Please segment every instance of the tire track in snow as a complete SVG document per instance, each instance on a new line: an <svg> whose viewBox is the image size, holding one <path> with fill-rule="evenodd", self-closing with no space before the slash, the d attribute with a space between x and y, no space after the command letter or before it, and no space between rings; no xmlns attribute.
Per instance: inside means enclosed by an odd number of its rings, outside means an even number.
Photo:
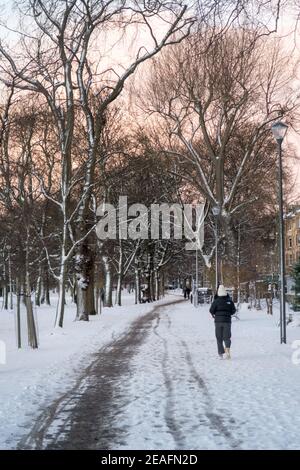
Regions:
<svg viewBox="0 0 300 470"><path fill-rule="evenodd" d="M190 376L197 385L203 396L204 410L204 415L207 419L207 423L211 428L214 431L223 439L225 438L231 449L238 449L241 443L241 441L235 438L226 425L226 421L229 421L231 426L235 424L235 422L232 417L224 417L214 411L213 410L213 400L210 394L207 386L203 378L199 374L193 362L191 354L187 343L183 340L171 329L172 323L169 315L167 314L166 318L167 322L168 334L172 334L184 351L184 355L186 363L190 371ZM170 410L171 412L173 429L175 433L173 437L176 443L182 448L182 442L184 439L180 430L181 428L175 424L174 411L174 406L172 401ZM173 401L174 399L172 395L174 391L174 386L169 384L167 379L166 384L171 392L170 396ZM164 369L167 371L166 378L170 379L170 374L167 372L173 368L165 364ZM166 342L166 340L159 335L156 330L156 334L160 337L162 341ZM176 435L176 428L180 431ZM157 330L158 325L157 323L156 328ZM204 424L205 420L201 422Z"/></svg>
<svg viewBox="0 0 300 470"><path fill-rule="evenodd" d="M211 410L213 405L213 401L209 393L209 391L203 378L199 375L193 362L191 354L188 346L185 341L181 340L181 344L185 351L185 355L186 361L190 369L191 375L194 380L203 394L205 407L205 415L208 419L211 427L227 440L231 448L238 449L242 441L237 440L228 429L225 423L224 424L225 419L217 413ZM234 424L234 422L231 417L231 424Z"/></svg>
<svg viewBox="0 0 300 470"><path fill-rule="evenodd" d="M130 361L138 351L139 347L153 328L153 321L157 319L161 308L183 301L177 300L166 303L162 306L155 306L151 311L134 321L126 332L116 339L105 346L97 353L96 358L84 371L76 382L74 387L55 401L45 410L40 414L30 432L18 444L17 449L111 449L113 443L123 444L122 439L126 440L126 433L118 419L122 412L122 408L126 405L126 387L124 383L126 376L130 375Z"/></svg>
<svg viewBox="0 0 300 470"><path fill-rule="evenodd" d="M165 411L164 416L165 422L173 438L176 448L183 448L185 439L184 440L184 435L181 430L181 426L176 422L175 413L175 401L174 386L173 381L169 372L170 368L169 367L169 363L170 361L169 356L168 345L167 340L158 333L158 329L160 322L160 317L158 317L157 322L153 330L156 336L160 339L163 344L163 348L162 369L164 380L164 384L166 387L166 400ZM171 324L169 317L168 318L168 329L170 328Z"/></svg>

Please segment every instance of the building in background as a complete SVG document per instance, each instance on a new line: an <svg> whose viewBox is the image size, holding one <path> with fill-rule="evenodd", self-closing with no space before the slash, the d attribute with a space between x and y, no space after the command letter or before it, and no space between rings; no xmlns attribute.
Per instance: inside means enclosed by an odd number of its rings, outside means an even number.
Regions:
<svg viewBox="0 0 300 470"><path fill-rule="evenodd" d="M300 205L292 207L289 211L285 217L285 253L286 267L286 271L289 275L293 267L296 262L300 261Z"/></svg>

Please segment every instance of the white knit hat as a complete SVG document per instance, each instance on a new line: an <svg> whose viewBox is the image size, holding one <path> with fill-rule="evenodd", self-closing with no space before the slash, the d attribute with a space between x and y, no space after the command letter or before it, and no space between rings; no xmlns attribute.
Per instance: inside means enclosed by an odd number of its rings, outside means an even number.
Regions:
<svg viewBox="0 0 300 470"><path fill-rule="evenodd" d="M227 296L227 293L223 285L220 285L218 289L218 295L219 297L226 296Z"/></svg>

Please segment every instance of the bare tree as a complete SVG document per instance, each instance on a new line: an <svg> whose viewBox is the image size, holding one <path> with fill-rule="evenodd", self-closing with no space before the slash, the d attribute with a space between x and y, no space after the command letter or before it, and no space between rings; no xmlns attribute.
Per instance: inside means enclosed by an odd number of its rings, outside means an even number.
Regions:
<svg viewBox="0 0 300 470"><path fill-rule="evenodd" d="M31 34L23 33L20 40L20 54L10 51L9 47L1 42L0 49L2 64L2 80L6 85L41 94L44 98L52 113L57 130L57 136L61 157L61 174L60 197L57 203L63 215L62 232L61 265L60 272L57 276L60 292L58 304L56 326L63 326L63 320L67 263L77 250L81 268L78 294L82 306L81 319L87 319L89 302L87 294L93 266L88 239L93 230L93 224L89 219L89 210L94 179L94 170L101 133L105 125L105 115L108 107L121 93L127 80L135 71L139 65L155 55L165 46L179 42L188 35L194 20L189 14L187 6L182 2L160 1L156 2L122 1L92 1L76 0L60 2L54 0L31 0L21 4L26 18L31 18L33 24ZM96 63L91 43L98 35L106 32L108 28L123 34L127 27L136 24L142 25L148 36L148 40L137 44L135 56L125 67L124 71ZM86 155L84 176L80 180L82 187L79 200L75 210L70 210L70 199L73 187L80 182L74 176L72 157L74 141L74 128L77 120L85 120L85 143ZM159 25L154 23L159 17ZM70 240L72 245L68 248Z"/></svg>
<svg viewBox="0 0 300 470"><path fill-rule="evenodd" d="M169 143L163 145L164 150L181 164L187 164L189 169L184 176L187 182L196 186L210 209L217 206L219 214L218 219L223 228L228 244L228 250L232 251L234 239L231 223L234 213L255 201L256 195L238 197L256 165L264 165L276 148L269 143L270 127L272 122L283 117L292 122L294 112L297 106L297 98L291 88L290 77L282 71L287 64L288 58L281 56L278 44L259 40L253 31L237 29L232 29L211 41L211 32L207 34L208 41L205 48L203 44L204 36L202 32L200 39L196 33L182 44L157 60L153 61L152 76L147 93L148 109L161 117L165 126L165 134L169 139ZM261 158L263 148L265 152L264 158ZM155 83L160 83L159 89Z"/></svg>

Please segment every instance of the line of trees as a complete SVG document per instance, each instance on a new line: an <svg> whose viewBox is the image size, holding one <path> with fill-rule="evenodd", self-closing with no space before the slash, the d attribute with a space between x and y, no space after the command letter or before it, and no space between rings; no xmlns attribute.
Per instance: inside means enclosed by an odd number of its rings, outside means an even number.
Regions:
<svg viewBox="0 0 300 470"><path fill-rule="evenodd" d="M229 263L236 263L237 246L255 224L275 209L276 150L269 131L271 122L283 117L292 123L298 103L284 71L288 61L280 54L280 45L269 38L277 26L280 2L269 1L253 9L253 2L241 1L224 2L63 0L25 0L16 3L24 29L7 33L10 40L0 39L1 120L0 133L1 225L0 232L2 248L2 283L5 308L13 285L19 303L24 296L34 346L35 329L31 298L34 289L36 305L50 302L50 289L57 288L59 293L55 326L63 327L66 289L70 289L77 306L76 320L85 320L97 312L100 290L104 282L104 306L113 305L112 288L116 285L116 304L122 305L122 287L127 283L135 287L136 302L141 301L141 285L147 283L149 300L158 299L163 293L168 271L172 273L177 265L189 266L191 257L184 251L184 240L98 240L95 233L98 205L104 202L116 204L120 196L128 196L128 204L180 203L200 201L205 204L206 226L205 244L201 253L204 268L211 269L215 249L214 236L215 222L211 212L212 207L219 207L218 222L221 228L219 242ZM273 16L266 27L261 21L262 9ZM253 220L241 221L246 210Z"/></svg>

